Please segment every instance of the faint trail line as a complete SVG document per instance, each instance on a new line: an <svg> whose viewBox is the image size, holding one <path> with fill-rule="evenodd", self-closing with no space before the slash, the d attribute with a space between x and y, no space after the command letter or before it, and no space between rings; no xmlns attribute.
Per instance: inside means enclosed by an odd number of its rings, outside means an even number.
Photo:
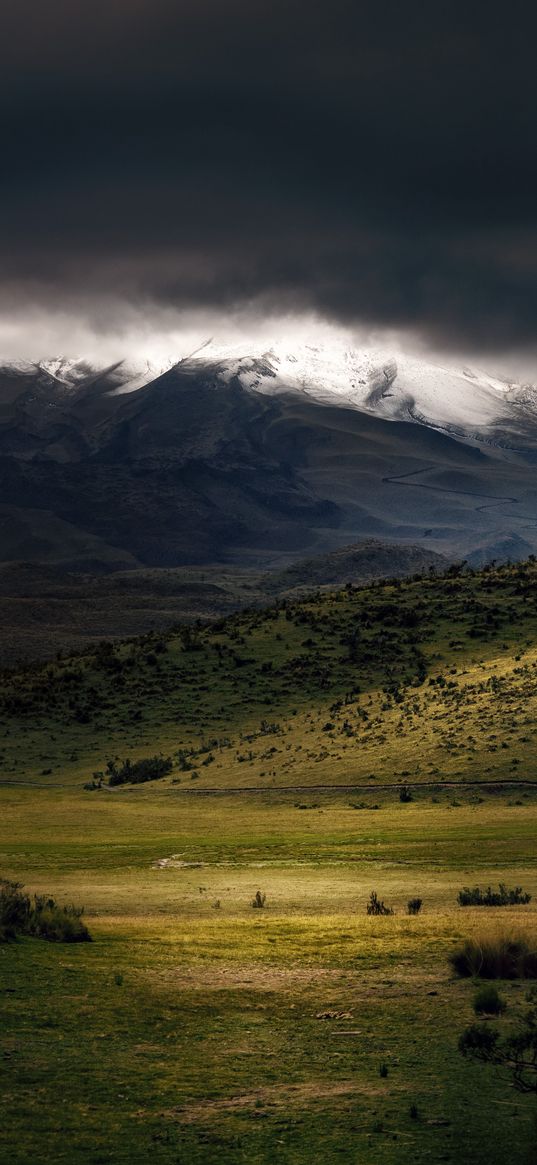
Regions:
<svg viewBox="0 0 537 1165"><path fill-rule="evenodd" d="M506 778L505 780L489 781L413 781L367 784L323 784L313 785L221 787L197 788L177 788L163 787L159 791L170 795L189 796L244 795L251 793L274 794L289 793L296 794L344 792L377 792L398 791L402 783L409 783L415 794L422 790L457 789L461 790L480 789L491 792L500 791L507 788L525 788L537 790L537 779L531 780ZM5 780L0 780L0 788L21 787L40 789L67 789L73 792L81 791L81 786L56 782L50 783L20 780ZM118 796L125 792L132 792L134 787L110 788L104 784L99 791Z"/></svg>
<svg viewBox="0 0 537 1165"><path fill-rule="evenodd" d="M398 792L402 782L386 784L379 783L371 784L357 784L276 786L215 787L204 789L190 788L166 790L174 795L195 796L242 795L258 793L276 795L286 793L298 794L329 793L385 792L389 791ZM537 781L508 779L500 781L444 781L410 782L410 786L416 795L421 789L428 790L456 789L461 790L481 789L492 792L501 791L507 788L525 788L537 790Z"/></svg>
<svg viewBox="0 0 537 1165"><path fill-rule="evenodd" d="M498 495L493 495L466 490L448 488L421 483L407 481L406 478L413 477L433 470L437 467L433 465L414 471L410 471L399 475L390 475L382 477L382 484L401 484L410 488L417 488L437 492L480 498L490 498L495 500L490 504L474 507L479 511L508 503L519 504L519 499L508 496L498 498Z"/></svg>

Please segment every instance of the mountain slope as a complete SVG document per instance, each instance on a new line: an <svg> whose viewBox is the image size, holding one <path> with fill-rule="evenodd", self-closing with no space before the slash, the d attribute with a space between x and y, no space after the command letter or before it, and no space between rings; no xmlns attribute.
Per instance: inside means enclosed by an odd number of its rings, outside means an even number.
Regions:
<svg viewBox="0 0 537 1165"><path fill-rule="evenodd" d="M536 492L533 469L537 452L533 388L409 361L376 363L370 353L296 352L284 356L276 350L248 357L207 349L152 378L153 370L121 364L94 370L83 362L55 362L0 370L0 516L9 535L0 541L0 562L26 558L90 570L220 563L272 569L370 537L405 544L421 544L444 555L482 560L513 553L520 558L537 549Z"/></svg>

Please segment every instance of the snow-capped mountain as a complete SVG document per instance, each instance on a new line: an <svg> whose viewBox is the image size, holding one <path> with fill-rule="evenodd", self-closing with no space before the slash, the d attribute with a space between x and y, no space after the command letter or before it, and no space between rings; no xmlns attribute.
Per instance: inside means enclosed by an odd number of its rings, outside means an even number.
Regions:
<svg viewBox="0 0 537 1165"><path fill-rule="evenodd" d="M167 359L124 359L107 366L95 366L86 359L55 358L34 363L20 361L0 368L0 375L36 383L41 396L55 404L75 395L99 392L124 397L150 385L175 368L210 379L220 389L238 382L245 390L268 396L300 394L319 404L350 408L394 422L411 422L451 434L455 438L516 449L534 448L537 442L537 387L475 368L450 366L387 350L367 348L353 348L339 342L321 346L280 342L231 346L209 341L192 354L176 359L172 352Z"/></svg>
<svg viewBox="0 0 537 1165"><path fill-rule="evenodd" d="M101 368L86 360L59 359L0 367L0 562L18 559L80 564L167 565L225 562L275 565L372 537L391 544L421 546L449 557L522 557L537 550L537 388L475 369L450 367L397 353L338 345L292 345L286 342L236 348L210 343L176 360L123 360Z"/></svg>
<svg viewBox="0 0 537 1165"><path fill-rule="evenodd" d="M280 343L247 348L219 346L213 342L191 360L214 365L218 379L224 384L236 377L245 388L269 395L298 391L323 404L339 404L394 421L414 422L458 436L508 445L513 430L531 437L537 424L537 387L490 374L480 369L435 364L419 358L376 349L356 349L341 344L319 347L304 345L292 348Z"/></svg>

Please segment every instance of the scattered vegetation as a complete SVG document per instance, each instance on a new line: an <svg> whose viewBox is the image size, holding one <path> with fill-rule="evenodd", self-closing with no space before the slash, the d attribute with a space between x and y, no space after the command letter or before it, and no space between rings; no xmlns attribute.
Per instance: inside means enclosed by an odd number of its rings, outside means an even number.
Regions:
<svg viewBox="0 0 537 1165"><path fill-rule="evenodd" d="M477 886L473 888L464 887L458 894L458 904L465 907L470 906L496 907L528 904L531 900L531 894L524 892L520 886L512 889L507 888L504 884L500 882L498 891L494 891L490 885L483 891Z"/></svg>
<svg viewBox="0 0 537 1165"><path fill-rule="evenodd" d="M535 781L537 732L537 605L534 601L537 563L531 562L403 579L392 578L350 589L285 597L265 609L251 608L212 623L150 633L136 639L92 645L84 652L0 674L0 751L5 748L3 775L7 780L40 778L40 784L71 781L99 788L101 777L87 778L102 766L102 756L130 758L131 765L144 758L172 758L179 772L195 773L200 785L301 786L321 784L392 783L404 803L417 798L421 783Z"/></svg>

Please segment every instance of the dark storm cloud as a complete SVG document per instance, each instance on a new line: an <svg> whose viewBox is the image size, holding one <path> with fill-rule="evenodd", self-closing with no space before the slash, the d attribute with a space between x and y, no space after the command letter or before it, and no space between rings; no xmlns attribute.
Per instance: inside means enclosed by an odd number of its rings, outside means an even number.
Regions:
<svg viewBox="0 0 537 1165"><path fill-rule="evenodd" d="M526 0L505 6L477 3L323 0L253 1L96 0L92 3L22 0L4 7L0 83L2 134L1 292L3 305L27 301L63 307L77 297L87 303L136 301L168 306L225 308L239 304L317 310L340 321L413 328L440 342L506 346L533 341L537 303L537 74L534 64L536 21Z"/></svg>

